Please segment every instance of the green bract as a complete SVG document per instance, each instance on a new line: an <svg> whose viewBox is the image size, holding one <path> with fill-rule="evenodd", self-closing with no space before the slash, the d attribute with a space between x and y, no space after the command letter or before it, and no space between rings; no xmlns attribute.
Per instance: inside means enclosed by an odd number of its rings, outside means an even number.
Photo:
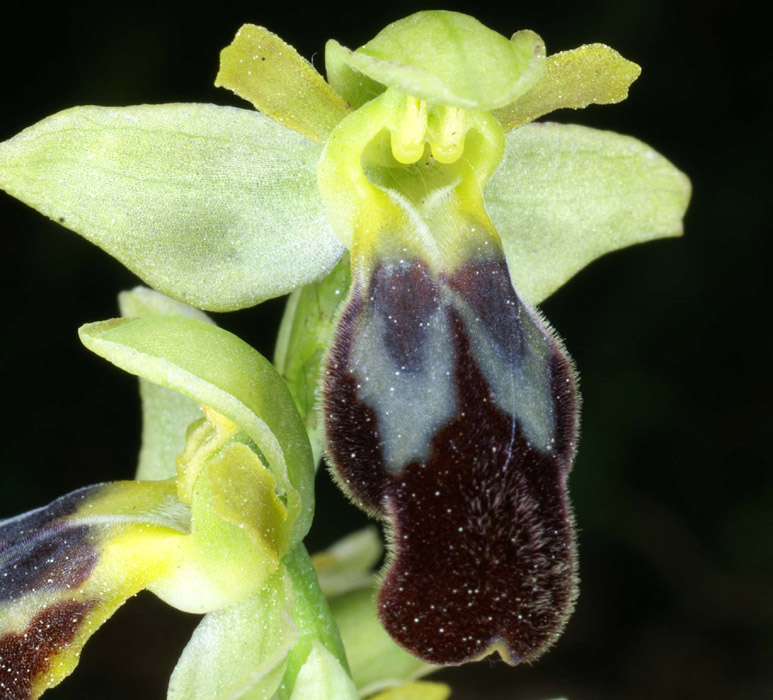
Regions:
<svg viewBox="0 0 773 700"><path fill-rule="evenodd" d="M85 325L79 333L86 347L140 379L144 433L136 481L90 486L23 516L0 522L0 687L16 698L35 698L72 671L83 643L124 600L145 587L180 609L206 614L171 677L169 700L249 699L446 700L448 687L416 680L440 664L463 663L496 650L510 663L533 658L555 639L574 602L573 530L564 484L574 450L576 415L571 362L529 305L538 304L594 259L608 252L654 238L679 235L691 188L686 177L658 153L633 138L583 127L529 122L556 110L624 100L640 68L601 43L547 56L540 36L526 29L507 38L461 13L427 10L394 23L354 52L331 39L325 49L326 80L286 42L261 26L245 25L222 53L217 82L260 110L190 104L74 108L51 116L0 145L0 188L105 249L162 294L141 287L120 296L122 318ZM437 643L427 624L436 608L460 629L465 619L448 592L421 578L418 562L442 568L457 533L478 532L481 541L520 525L528 542L500 573L499 584L525 611L502 635L486 606L500 600L481 567L500 565L499 549L521 541L510 536L486 549L462 539L469 560L448 570L449 577L478 576L483 583L466 605L483 611L471 634ZM373 533L362 533L315 557L316 574L302 542L312 522L315 464L325 452L352 500L389 523L392 541L385 576L372 575L382 550ZM199 311L243 308L291 292L272 364ZM440 468L429 452L447 448L469 466L453 475L461 493L440 494L451 481L422 482L415 464ZM559 478L549 483L527 471L542 459ZM523 577L518 558L537 562Z"/></svg>

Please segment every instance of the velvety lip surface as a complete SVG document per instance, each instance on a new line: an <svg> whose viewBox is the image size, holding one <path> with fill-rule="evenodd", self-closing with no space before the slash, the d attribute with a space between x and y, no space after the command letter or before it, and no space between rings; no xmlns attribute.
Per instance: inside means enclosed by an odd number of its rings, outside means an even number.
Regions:
<svg viewBox="0 0 773 700"><path fill-rule="evenodd" d="M356 501L390 524L391 553L379 598L380 617L391 637L415 655L434 664L458 664L498 651L509 664L535 658L555 639L571 611L576 595L573 521L567 493L567 478L576 443L577 403L571 362L539 319L516 297L503 261L466 263L448 279L434 279L420 262L376 268L368 291L354 290L341 319L326 368L325 421L330 456L339 480ZM451 416L431 437L427 458L408 461L397 470L386 461L383 436L394 416L365 395L363 378L352 349L364 334L381 327L381 346L386 368L397 358L422 387L421 373L433 364L426 325L439 308L443 321L432 330L448 334L453 371L445 379L453 397ZM541 419L550 437L543 445L531 440L527 421L510 410L479 364L482 353L496 356L491 367L505 367L504 379L522 383L523 401L549 408ZM432 403L449 393L444 390L430 396L394 383L404 393L402 404L418 425L436 408Z"/></svg>

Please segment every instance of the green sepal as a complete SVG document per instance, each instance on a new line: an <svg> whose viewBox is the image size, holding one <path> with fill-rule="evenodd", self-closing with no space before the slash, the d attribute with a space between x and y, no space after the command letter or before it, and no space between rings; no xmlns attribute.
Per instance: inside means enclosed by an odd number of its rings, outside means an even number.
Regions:
<svg viewBox="0 0 773 700"><path fill-rule="evenodd" d="M199 624L187 645L170 679L167 700L269 700L274 697L285 673L288 654L299 638L298 630L292 620L294 595L288 573L282 566L259 592L229 607L207 614Z"/></svg>
<svg viewBox="0 0 773 700"><path fill-rule="evenodd" d="M341 303L347 296L350 280L350 259L346 254L331 273L321 281L294 291L288 298L277 338L274 356L274 365L287 384L306 427L312 447L315 464L319 463L322 453L322 440L318 423L318 390L321 366L335 327L336 313Z"/></svg>
<svg viewBox="0 0 773 700"><path fill-rule="evenodd" d="M346 66L366 76L372 81L435 104L486 111L507 105L529 90L539 78L545 54L544 44L538 35L530 31L517 32L510 40L486 27L470 16L450 11L423 11L390 24L368 43L353 52L334 41L328 42L326 49L326 69L331 84L352 106L358 106L368 99L374 87L369 81L356 82L341 67Z"/></svg>
<svg viewBox="0 0 773 700"><path fill-rule="evenodd" d="M287 521L280 550L286 551L301 540L308 531L313 514L313 491L314 467L311 450L306 432L287 387L272 365L252 348L232 334L199 320L180 317L148 317L137 319L120 319L84 325L79 332L82 342L91 350L123 369L188 397L217 411L244 430L257 447L261 457L276 479L279 492L287 506Z"/></svg>
<svg viewBox="0 0 773 700"><path fill-rule="evenodd" d="M325 49L325 64L327 79L332 88L342 97L354 111L367 102L385 92L386 86L369 77L363 73L351 67L348 63L351 52L336 41L331 39L326 42Z"/></svg>
<svg viewBox="0 0 773 700"><path fill-rule="evenodd" d="M142 438L136 476L140 480L163 480L176 476L175 460L184 449L187 427L202 416L201 409L198 403L179 393L140 378L139 385L142 409ZM122 317L171 316L181 316L195 318L205 322L214 323L205 313L189 305L179 302L146 287L139 286L119 294L119 307Z"/></svg>
<svg viewBox="0 0 773 700"><path fill-rule="evenodd" d="M203 104L168 104L119 108L77 107L45 119L0 146L0 188L95 243L159 291L201 308L223 311L246 307L322 278L345 252L329 227L316 182L316 166L320 151L317 145L257 112Z"/></svg>
<svg viewBox="0 0 773 700"><path fill-rule="evenodd" d="M568 108L577 109L593 104L614 104L627 98L629 86L640 76L641 69L638 65L625 59L613 49L603 44L590 44L549 56L546 61L544 71L534 86L514 103L493 112L506 131L521 126L557 109Z"/></svg>
<svg viewBox="0 0 773 700"><path fill-rule="evenodd" d="M347 105L314 68L291 46L264 27L246 24L239 29L232 43L221 52L220 67L215 83L219 87L225 87L250 102L257 108L273 119L319 144L323 144L334 127L348 112Z"/></svg>
<svg viewBox="0 0 773 700"><path fill-rule="evenodd" d="M527 125L506 134L506 151L501 165L487 183L484 195L488 212L500 236L515 287L527 304L538 304L589 263L604 254L630 245L682 233L682 221L691 193L689 180L665 158L643 143L631 137L579 126L546 123Z"/></svg>

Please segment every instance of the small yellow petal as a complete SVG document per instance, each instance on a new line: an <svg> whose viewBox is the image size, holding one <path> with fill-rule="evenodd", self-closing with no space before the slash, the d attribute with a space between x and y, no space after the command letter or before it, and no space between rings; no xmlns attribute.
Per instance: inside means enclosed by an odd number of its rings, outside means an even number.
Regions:
<svg viewBox="0 0 773 700"><path fill-rule="evenodd" d="M588 44L572 50L555 54L547 58L543 75L534 87L514 103L493 112L506 131L516 128L556 109L567 108L577 109L593 104L614 104L627 98L629 87L642 71L638 65L625 59L613 49L603 44Z"/></svg>
<svg viewBox="0 0 773 700"><path fill-rule="evenodd" d="M275 120L320 144L324 143L335 125L348 113L348 107L315 69L291 46L263 27L248 24L241 27L232 43L221 52L220 68L214 85L229 89Z"/></svg>

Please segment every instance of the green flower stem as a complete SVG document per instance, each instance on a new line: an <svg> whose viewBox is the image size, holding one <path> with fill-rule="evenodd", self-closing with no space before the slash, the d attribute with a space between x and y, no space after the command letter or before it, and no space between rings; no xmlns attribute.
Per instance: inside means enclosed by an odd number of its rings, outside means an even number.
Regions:
<svg viewBox="0 0 773 700"><path fill-rule="evenodd" d="M309 555L304 545L299 542L284 559L284 564L289 574L296 598L293 609L293 619L299 631L299 639L288 655L286 671L277 693L277 700L289 700L298 674L308 657L315 639L320 641L348 673L349 669L343 644L329 605L321 589Z"/></svg>

